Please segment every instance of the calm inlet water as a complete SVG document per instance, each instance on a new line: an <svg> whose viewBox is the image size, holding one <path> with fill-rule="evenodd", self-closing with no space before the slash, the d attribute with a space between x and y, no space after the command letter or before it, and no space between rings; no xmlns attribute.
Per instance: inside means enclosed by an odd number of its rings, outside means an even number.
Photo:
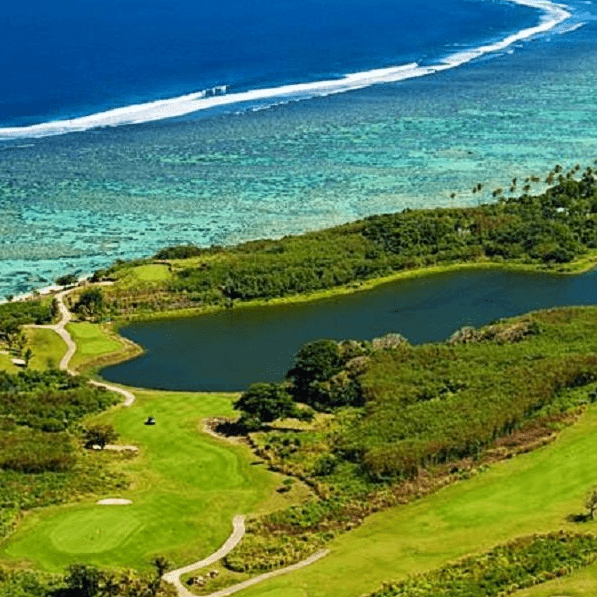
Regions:
<svg viewBox="0 0 597 597"><path fill-rule="evenodd" d="M597 302L597 272L576 276L571 276L480 270L437 275L387 284L369 291L308 304L232 310L201 317L133 324L123 329L122 334L145 347L148 351L140 358L104 370L101 375L108 380L136 386L178 390L214 391L244 389L253 381L279 381L290 367L294 356L302 344L315 339L370 339L392 332L400 332L414 344L444 340L454 331L465 325L477 326L532 310L567 305L585 305Z"/></svg>

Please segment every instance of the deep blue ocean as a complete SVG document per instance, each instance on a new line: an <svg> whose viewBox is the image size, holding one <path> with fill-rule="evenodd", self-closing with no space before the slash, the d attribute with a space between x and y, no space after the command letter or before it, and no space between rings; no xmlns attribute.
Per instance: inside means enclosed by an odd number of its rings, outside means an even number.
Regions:
<svg viewBox="0 0 597 597"><path fill-rule="evenodd" d="M21 0L3 3L0 12L1 47L0 60L0 125L24 125L100 112L111 108L174 97L223 85L233 92L334 78L353 73L417 62L425 65L462 48L474 47L537 23L541 12L509 3L480 0L433 0L425 2L402 0L277 0L273 1L223 0L212 2L189 0Z"/></svg>
<svg viewBox="0 0 597 597"><path fill-rule="evenodd" d="M540 0L523 0L536 7L493 0L390 1L280 0L274 3L222 0L218 3L154 0L23 0L1 3L0 18L0 298L49 286L57 276L68 272L84 275L118 260L150 255L165 246L184 243L208 245L293 234L405 208L463 205L492 200L491 189L508 186L512 177L542 176L557 163L590 165L597 156L597 7L589 0L567 0L565 7ZM482 193L470 192L479 181L484 184Z"/></svg>

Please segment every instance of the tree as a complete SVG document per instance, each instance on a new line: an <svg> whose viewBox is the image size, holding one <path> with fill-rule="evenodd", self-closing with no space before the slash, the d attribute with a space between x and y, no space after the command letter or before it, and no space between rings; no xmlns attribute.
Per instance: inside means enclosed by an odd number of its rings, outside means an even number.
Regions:
<svg viewBox="0 0 597 597"><path fill-rule="evenodd" d="M248 390L242 394L238 401L234 404L234 408L241 411L241 418L239 422L250 427L272 422L277 419L290 417L306 419L310 417L309 411L300 411L286 390L281 384L260 382L251 384Z"/></svg>
<svg viewBox="0 0 597 597"><path fill-rule="evenodd" d="M30 366L29 365L29 363L33 355L33 353L30 347L28 347L25 351L23 357L25 361L26 367Z"/></svg>
<svg viewBox="0 0 597 597"><path fill-rule="evenodd" d="M156 577L148 582L148 587L151 597L155 597L158 593L162 583L162 577L165 572L170 568L170 562L163 556L158 556L153 559L152 563L156 570Z"/></svg>
<svg viewBox="0 0 597 597"><path fill-rule="evenodd" d="M79 597L96 597L100 595L100 591L106 581L106 577L105 573L96 567L83 564L73 564L67 568L67 574L65 578L65 582L70 593Z"/></svg>
<svg viewBox="0 0 597 597"><path fill-rule="evenodd" d="M594 487L590 492L585 503L585 506L587 510L587 517L591 520L595 520L595 514L597 511L597 487Z"/></svg>
<svg viewBox="0 0 597 597"><path fill-rule="evenodd" d="M74 285L78 283L78 278L76 275L71 273L58 277L55 281L58 286L69 286Z"/></svg>
<svg viewBox="0 0 597 597"><path fill-rule="evenodd" d="M96 445L100 446L101 449L104 449L105 445L114 441L120 436L111 425L101 425L97 424L89 426L85 430L84 436L85 440L85 447L90 448Z"/></svg>
<svg viewBox="0 0 597 597"><path fill-rule="evenodd" d="M164 574L171 566L170 562L163 556L158 556L153 559L152 563L156 570L157 578L161 578Z"/></svg>
<svg viewBox="0 0 597 597"><path fill-rule="evenodd" d="M100 288L92 288L83 292L73 307L73 311L86 315L97 315L103 311L104 303L104 299L103 294Z"/></svg>
<svg viewBox="0 0 597 597"><path fill-rule="evenodd" d="M344 363L339 344L332 340L317 340L306 344L300 349L297 355L294 366L287 374L287 378L292 380L291 393L296 401L314 405L321 403L321 390L319 382L326 382L341 370Z"/></svg>

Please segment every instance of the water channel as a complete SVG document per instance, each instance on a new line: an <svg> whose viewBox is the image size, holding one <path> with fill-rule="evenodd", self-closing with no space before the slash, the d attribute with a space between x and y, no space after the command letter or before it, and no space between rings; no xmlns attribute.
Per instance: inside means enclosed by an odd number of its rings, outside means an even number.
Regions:
<svg viewBox="0 0 597 597"><path fill-rule="evenodd" d="M292 364L293 357L303 343L316 339L370 339L392 332L400 332L414 344L444 340L454 331L465 325L477 326L532 310L567 305L585 305L597 303L597 270L579 276L487 270L467 270L392 282L355 294L303 304L237 309L190 318L134 323L120 330L122 335L142 345L147 350L140 358L102 370L104 379L133 386L177 390L214 391L233 391L245 389L252 381L280 381Z"/></svg>

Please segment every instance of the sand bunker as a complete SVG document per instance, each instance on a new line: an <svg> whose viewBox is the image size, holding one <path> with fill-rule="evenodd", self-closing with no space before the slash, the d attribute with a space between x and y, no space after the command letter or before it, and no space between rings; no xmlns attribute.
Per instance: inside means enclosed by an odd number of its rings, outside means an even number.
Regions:
<svg viewBox="0 0 597 597"><path fill-rule="evenodd" d="M104 450L111 451L126 452L124 451L137 452L140 450L137 446L130 445L117 445L109 444L105 445Z"/></svg>
<svg viewBox="0 0 597 597"><path fill-rule="evenodd" d="M127 499L115 498L110 498L108 499L104 499L97 502L98 505L127 505L132 504L132 501Z"/></svg>

